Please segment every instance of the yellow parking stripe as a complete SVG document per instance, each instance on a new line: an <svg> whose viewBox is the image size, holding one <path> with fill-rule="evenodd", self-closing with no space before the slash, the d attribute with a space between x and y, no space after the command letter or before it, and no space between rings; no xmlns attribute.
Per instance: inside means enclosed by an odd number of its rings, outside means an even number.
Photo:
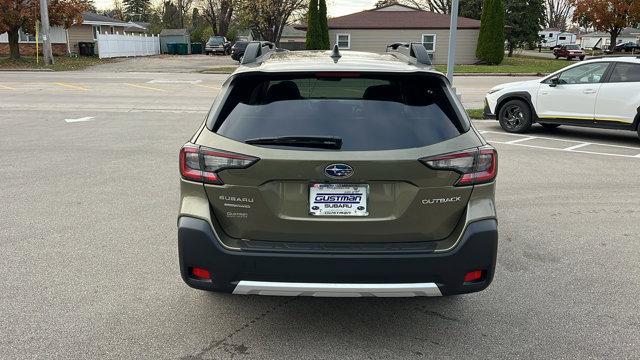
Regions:
<svg viewBox="0 0 640 360"><path fill-rule="evenodd" d="M84 91L86 91L90 90L84 87L70 84L60 82L56 82L58 83L54 83L57 85L69 88L71 88Z"/></svg>
<svg viewBox="0 0 640 360"><path fill-rule="evenodd" d="M8 90L15 90L17 89L8 86L2 85L0 83L0 88Z"/></svg>
<svg viewBox="0 0 640 360"><path fill-rule="evenodd" d="M158 88L150 87L136 84L126 83L127 86L133 87L150 90L158 91L162 92L166 92L168 90Z"/></svg>

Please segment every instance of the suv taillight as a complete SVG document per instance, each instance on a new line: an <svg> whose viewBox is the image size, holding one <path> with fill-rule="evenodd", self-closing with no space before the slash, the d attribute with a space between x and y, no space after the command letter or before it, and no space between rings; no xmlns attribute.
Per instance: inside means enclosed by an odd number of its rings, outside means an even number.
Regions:
<svg viewBox="0 0 640 360"><path fill-rule="evenodd" d="M490 182L494 180L497 174L497 151L492 147L488 145L482 147L431 157L420 159L420 161L430 168L437 170L447 170L454 171L462 175L454 185L457 186L462 186L478 184Z"/></svg>
<svg viewBox="0 0 640 360"><path fill-rule="evenodd" d="M219 177L218 172L228 169L238 169L247 168L259 160L258 158L240 154L223 151L191 144L186 144L180 149L179 162L181 176L187 180L211 184L222 185L223 183Z"/></svg>

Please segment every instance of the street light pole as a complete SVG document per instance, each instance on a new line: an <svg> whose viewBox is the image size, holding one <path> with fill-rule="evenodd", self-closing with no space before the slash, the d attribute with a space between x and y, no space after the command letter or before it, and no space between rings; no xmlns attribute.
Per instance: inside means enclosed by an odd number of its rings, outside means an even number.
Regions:
<svg viewBox="0 0 640 360"><path fill-rule="evenodd" d="M54 61L53 59L51 42L50 33L49 18L48 13L48 5L47 0L40 0L41 31L43 36L43 60L46 65L52 65Z"/></svg>
<svg viewBox="0 0 640 360"><path fill-rule="evenodd" d="M453 75L455 63L455 57L457 29L457 25L459 5L459 0L452 0L451 11L450 29L449 46L448 52L447 73L447 77L450 83L453 83Z"/></svg>

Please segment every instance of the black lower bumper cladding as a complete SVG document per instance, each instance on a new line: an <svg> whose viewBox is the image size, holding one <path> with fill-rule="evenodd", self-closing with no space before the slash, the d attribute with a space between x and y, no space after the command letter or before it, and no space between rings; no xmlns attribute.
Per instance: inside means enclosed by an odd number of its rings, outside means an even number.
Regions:
<svg viewBox="0 0 640 360"><path fill-rule="evenodd" d="M383 284L436 283L443 296L480 291L484 289L491 283L495 268L498 237L496 220L490 219L470 223L456 247L450 251L438 253L432 251L423 253L391 253L387 254L301 253L242 250L230 250L223 247L206 221L189 217L180 217L178 225L179 258L182 278L188 285L198 289L232 293L240 281L320 283ZM211 280L198 279L189 274L194 267L206 268L211 273ZM465 273L481 269L484 275L481 281L464 283Z"/></svg>

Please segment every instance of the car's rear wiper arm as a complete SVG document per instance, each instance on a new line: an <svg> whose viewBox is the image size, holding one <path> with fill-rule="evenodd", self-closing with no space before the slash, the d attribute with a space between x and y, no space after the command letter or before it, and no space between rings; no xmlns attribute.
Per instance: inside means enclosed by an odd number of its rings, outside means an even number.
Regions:
<svg viewBox="0 0 640 360"><path fill-rule="evenodd" d="M244 143L255 145L274 145L281 146L304 147L316 148L333 149L341 149L342 145L342 139L338 137L333 137L329 136L325 137L315 136L283 136L281 137L274 137L254 138L245 140Z"/></svg>

